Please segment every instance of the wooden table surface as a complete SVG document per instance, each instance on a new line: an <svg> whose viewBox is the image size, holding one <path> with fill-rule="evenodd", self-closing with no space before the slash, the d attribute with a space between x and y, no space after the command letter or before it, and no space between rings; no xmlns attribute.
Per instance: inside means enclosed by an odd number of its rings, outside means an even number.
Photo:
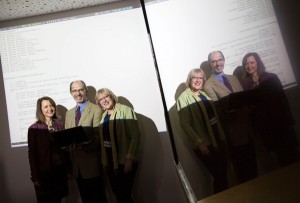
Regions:
<svg viewBox="0 0 300 203"><path fill-rule="evenodd" d="M297 163L283 168L258 177L252 180L242 184L233 187L227 190L217 194L198 201L198 203L300 203L300 163Z"/></svg>

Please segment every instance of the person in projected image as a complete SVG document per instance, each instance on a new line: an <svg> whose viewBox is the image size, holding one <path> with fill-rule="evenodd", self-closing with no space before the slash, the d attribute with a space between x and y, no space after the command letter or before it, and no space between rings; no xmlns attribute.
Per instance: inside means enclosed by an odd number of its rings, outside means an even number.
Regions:
<svg viewBox="0 0 300 203"><path fill-rule="evenodd" d="M210 172L214 179L213 183L214 189L214 193L220 192L228 188L227 173L227 166L226 147L224 133L219 120L214 104L205 92L201 91L206 80L205 75L202 69L192 69L187 76L186 84L187 88L179 97L176 102L180 125L188 137L191 144L197 156Z"/></svg>
<svg viewBox="0 0 300 203"><path fill-rule="evenodd" d="M91 132L89 132L89 136L90 140L88 144L76 145L74 144L69 147L69 150L71 154L71 159L73 167L73 175L76 179L77 184L81 198L83 203L93 203L106 202L105 193L103 182L102 174L102 170L100 158L100 145L98 133L95 129ZM70 93L75 101L76 102L76 106L66 112L65 125L65 129L72 128L78 126L87 127L83 129L86 129L93 127L98 128L100 122L101 114L101 109L96 105L87 100L88 89L84 81L80 80L77 80L70 83Z"/></svg>
<svg viewBox="0 0 300 203"><path fill-rule="evenodd" d="M60 203L62 199L68 195L68 180L67 173L70 167L69 153L59 148L56 144L51 136L51 132L56 131L63 130L65 125L57 118L56 111L56 105L53 99L45 96L37 100L36 115L37 121L28 128L28 152L31 174L31 179L35 189L37 201L39 203Z"/></svg>
<svg viewBox="0 0 300 203"><path fill-rule="evenodd" d="M118 103L118 99L112 91L106 88L102 88L97 91L95 98L97 103L104 111L100 124L100 133L101 147L102 163L107 174L112 189L117 199L117 203L130 203L134 202L132 198L132 191L134 180L138 166L139 151L140 135L140 131L137 118L135 112L129 107Z"/></svg>
<svg viewBox="0 0 300 203"><path fill-rule="evenodd" d="M288 101L280 81L276 74L267 72L265 66L260 57L256 52L247 53L243 58L242 65L245 71L243 87L245 91L259 88L259 92L258 97L259 101L252 112L252 121L253 127L262 139L266 149L271 152L275 152L279 165L282 167L293 163L299 161L299 155L297 149L298 145L297 138L294 128L294 121L289 106Z"/></svg>
<svg viewBox="0 0 300 203"><path fill-rule="evenodd" d="M214 51L208 54L208 63L211 69L212 74L205 84L204 90L211 99L216 102L217 111L218 111L222 125L224 129L230 153L230 157L234 168L236 182L241 183L257 177L257 163L256 154L253 137L253 133L251 128L249 112L243 108L239 107L229 108L229 95L233 94L237 92L242 92L243 90L242 86L236 76L224 74L225 57L221 51Z"/></svg>

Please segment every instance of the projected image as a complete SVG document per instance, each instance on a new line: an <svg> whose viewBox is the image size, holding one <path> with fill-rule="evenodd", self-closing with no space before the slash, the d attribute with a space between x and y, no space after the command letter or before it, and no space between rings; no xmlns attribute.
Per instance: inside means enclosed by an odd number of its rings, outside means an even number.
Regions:
<svg viewBox="0 0 300 203"><path fill-rule="evenodd" d="M272 4L271 0L259 0L251 1L241 0L237 1L231 0L226 0L221 2L217 0L208 1L202 0L169 0L151 4L146 6L153 41L156 53L168 107L169 109L175 104L174 95L179 84L185 81L185 75L190 69L199 67L201 63L207 61L208 55L211 51L220 50L224 53L226 60L224 73L232 74L236 67L241 65L242 59L246 53L255 51L260 54L266 66L267 71L275 73L279 76L283 86L287 87L295 85L295 79L287 54L282 38Z"/></svg>
<svg viewBox="0 0 300 203"><path fill-rule="evenodd" d="M108 12L99 13L76 17L13 27L0 29L0 48L10 132L12 146L27 145L27 129L35 120L35 101L39 98L46 95L52 97L57 104L69 109L75 105L69 90L69 83L74 80L84 80L86 84L94 89L109 87L117 94L127 99L133 104L135 111L150 118L155 123L158 130L162 132L166 130L161 101L149 42L141 9L135 9L130 7ZM143 93L143 97L136 89Z"/></svg>
<svg viewBox="0 0 300 203"><path fill-rule="evenodd" d="M267 173L272 163L268 162L272 159L270 154L256 154L256 149L274 152L268 145L285 148L285 152L293 154L293 158L283 158L294 162L298 160L296 149L292 144L296 137L292 129L287 130L291 135L288 139L283 139L284 131L276 121L272 122L271 127L278 129L274 136L288 143L289 149L283 147L276 141L264 137L274 137L265 131L271 132L269 127L258 130L255 128L267 123L264 119L271 115L263 116L255 111L260 108L264 108L264 113L272 108L277 109L275 106L268 108L257 105L253 111L254 99L267 105L274 102L267 102L273 93L280 94L280 98L273 101L285 101L283 107L287 104L282 86L288 88L297 85L277 21L271 0L257 0L253 1L241 0L226 0L222 1L214 0L168 0L154 2L146 6L152 38L156 53L159 68L179 159L187 175L196 197L200 199L222 190L227 187L227 180L221 172L213 167L217 165L219 170L224 162L220 155L228 154L230 166L233 167L229 171L233 176L228 178L229 186L245 182L259 176L257 163L259 163L262 171ZM264 96L264 90L244 92L243 88L245 71L251 73L251 77L258 75L253 73L255 68L253 59L249 65L242 64L243 57L250 52L258 53L265 66L266 71L278 76L278 81L269 88L269 98ZM244 93L248 95L244 100L237 100L229 95L240 95L237 93ZM222 150L222 135L223 129L227 146L226 150ZM252 115L260 117L260 125L254 126L259 122L254 122ZM191 69L195 71L189 77L190 81L186 83L186 76ZM252 107L246 111L242 109L251 103ZM253 140L253 134L262 136L257 140ZM200 67L204 72L197 73ZM258 140L261 145L254 145ZM260 83L264 81L262 74ZM282 165L280 159L276 160ZM233 73L239 77L232 76ZM237 102L228 102L233 100ZM276 118L281 116L272 116ZM269 160L265 158L269 156Z"/></svg>
<svg viewBox="0 0 300 203"><path fill-rule="evenodd" d="M100 135L104 164L115 169L120 165L132 172L127 189L132 189L132 180L137 180L137 186L152 182L144 192L133 192L135 197L152 202L165 195L161 183L169 183L167 177L162 175L166 168L172 176L171 165L175 163L179 178L173 181L181 180L188 198L194 198L192 192L198 200L254 178L275 168L284 166L300 159L295 153L293 123L288 107L284 89L297 85L277 21L271 0L146 0L146 12L142 8L145 1L133 0L100 7L95 7L62 13L63 17L73 15L67 18L61 18L54 14L42 16L51 20L40 22L39 16L10 22L15 26L0 28L0 43L1 65L8 118L10 142L12 147L27 146L28 129L36 120L36 101L40 98L47 96L55 101L56 105L55 111L60 114L67 130L80 124L81 110L77 108L78 118L75 113L76 97L88 98L89 104L96 103L101 107L104 113L101 121L94 119L93 126L100 127ZM81 80L85 82L84 88L75 88L69 83ZM137 169L147 172L136 175L137 160L146 160ZM115 138L110 132L113 129L128 139ZM272 82L269 86L263 86L264 77L270 77ZM290 135L282 147L282 136L287 130ZM131 151L130 155L123 151L116 152L118 147ZM264 65L264 70L259 72L259 59ZM274 108L283 110L268 114ZM115 170L110 170L112 181ZM147 34L149 22L151 37ZM265 104L256 106L257 101ZM29 24L17 23L35 21ZM256 57L247 53L257 53ZM244 98L242 102L234 98ZM89 14L74 15L83 12ZM280 87L276 92L273 87ZM266 102L272 106L265 107ZM131 198L129 191L126 197ZM112 122L115 126L107 126ZM283 154L278 148L285 150ZM163 195L157 195L158 190ZM147 13L147 20L143 17Z"/></svg>

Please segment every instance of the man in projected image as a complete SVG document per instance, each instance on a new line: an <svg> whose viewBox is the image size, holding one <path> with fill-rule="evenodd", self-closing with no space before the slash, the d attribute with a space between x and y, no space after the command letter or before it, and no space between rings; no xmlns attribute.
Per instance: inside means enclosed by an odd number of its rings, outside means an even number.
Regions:
<svg viewBox="0 0 300 203"><path fill-rule="evenodd" d="M85 144L77 146L74 144L69 147L70 149L73 167L73 175L76 179L81 198L83 203L94 203L105 202L105 195L102 177L101 167L100 160L100 148L99 133L93 133L91 141L89 144ZM75 107L67 111L66 116L65 127L66 129L71 128L76 126L93 127L97 127L100 123L101 113L101 109L96 105L88 101L87 96L88 90L86 85L82 80L77 80L70 83L70 92L76 103Z"/></svg>
<svg viewBox="0 0 300 203"><path fill-rule="evenodd" d="M231 158L236 176L237 182L241 183L257 177L257 168L255 148L250 135L251 131L248 112L239 109L233 110L227 110L228 103L224 102L227 96L233 93L243 91L242 87L236 76L224 74L224 69L225 59L223 53L220 51L213 51L208 56L208 63L211 69L212 74L204 86L204 90L212 100L217 101L216 104L219 114L222 126L223 126L228 143Z"/></svg>

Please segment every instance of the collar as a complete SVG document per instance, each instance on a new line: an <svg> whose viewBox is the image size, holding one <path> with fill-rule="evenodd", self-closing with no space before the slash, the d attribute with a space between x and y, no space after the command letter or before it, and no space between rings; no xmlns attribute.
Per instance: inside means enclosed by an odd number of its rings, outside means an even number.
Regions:
<svg viewBox="0 0 300 203"><path fill-rule="evenodd" d="M218 74L213 74L215 73L211 74L218 80L222 83L224 84L224 81L222 77L222 76L226 75L224 73Z"/></svg>
<svg viewBox="0 0 300 203"><path fill-rule="evenodd" d="M82 113L87 105L88 101L87 99L85 102L77 106L76 105L75 112L80 105L80 112Z"/></svg>

